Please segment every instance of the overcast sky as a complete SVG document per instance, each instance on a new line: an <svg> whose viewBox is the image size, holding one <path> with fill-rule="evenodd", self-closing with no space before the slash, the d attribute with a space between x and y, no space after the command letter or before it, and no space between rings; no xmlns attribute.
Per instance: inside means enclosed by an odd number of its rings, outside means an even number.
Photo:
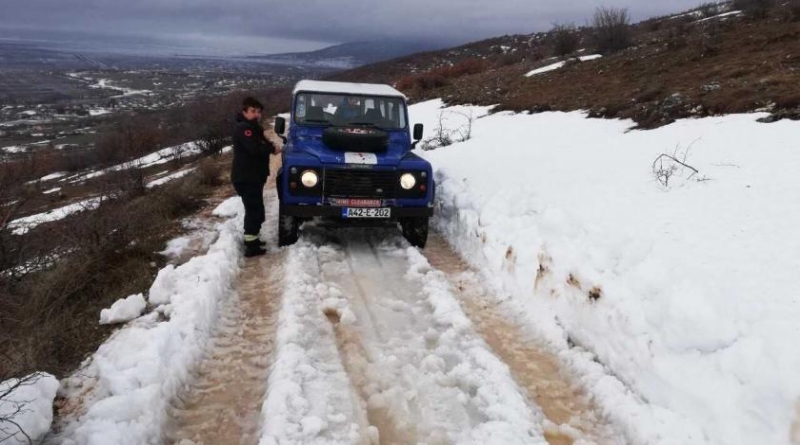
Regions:
<svg viewBox="0 0 800 445"><path fill-rule="evenodd" d="M585 23L598 5L628 7L634 20L683 10L698 6L702 0L443 0L109 0L3 0L0 4L0 29L17 30L80 31L84 33L154 38L172 41L179 45L212 46L234 50L264 53L309 50L337 43L375 39L421 39L450 44L463 43L498 35L548 30L553 22Z"/></svg>

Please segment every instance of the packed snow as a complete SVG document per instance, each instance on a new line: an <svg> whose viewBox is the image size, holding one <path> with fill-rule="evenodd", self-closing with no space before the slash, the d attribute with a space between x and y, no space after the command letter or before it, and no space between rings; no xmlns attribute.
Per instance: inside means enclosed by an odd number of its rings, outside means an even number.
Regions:
<svg viewBox="0 0 800 445"><path fill-rule="evenodd" d="M652 131L631 131L632 121L587 119L583 112L530 114L498 113L475 121L471 140L419 154L430 160L436 169L438 204L435 225L474 267L481 269L487 281L507 293L506 311L548 342L582 378L607 415L623 426L631 443L786 444L800 394L800 324L800 303L796 287L800 261L800 205L798 122L756 123L763 113L685 120ZM667 185L657 182L652 162L662 153L671 154L700 171L696 174L673 164L673 176ZM429 130L437 125L442 101L430 101L410 107L411 122L423 122Z"/></svg>
<svg viewBox="0 0 800 445"><path fill-rule="evenodd" d="M443 274L433 269L416 249L410 247L394 232L382 242L377 239L363 239L354 231L345 235L346 246L340 246L312 233L313 227L287 254L287 277L276 342L276 355L263 412L264 432L261 445L288 444L439 443L500 445L544 443L541 411L528 403L503 363L491 353L455 300ZM382 412L390 421L369 424L366 419ZM331 327L330 314L336 314L339 333Z"/></svg>
<svg viewBox="0 0 800 445"><path fill-rule="evenodd" d="M561 61L542 67L538 68L527 73L525 76L529 77L541 74L559 69L566 65L570 60L578 60L581 62L589 61L601 58L603 56L599 54L593 54L595 55L581 56L575 59L569 59Z"/></svg>
<svg viewBox="0 0 800 445"><path fill-rule="evenodd" d="M88 210L95 210L101 203L104 197L95 197L54 209L47 212L31 215L13 220L6 226L16 235L23 235L32 229L41 224L57 221L65 218L73 214Z"/></svg>
<svg viewBox="0 0 800 445"><path fill-rule="evenodd" d="M114 324L127 322L141 316L146 307L146 302L143 294L135 294L123 299L118 300L110 307L101 311L99 323L102 325L107 324Z"/></svg>
<svg viewBox="0 0 800 445"><path fill-rule="evenodd" d="M194 258L179 267L170 265L160 270L149 292L148 301L156 310L133 321L111 336L76 373L62 382L66 396L72 400L81 399L86 406L84 411L67 420L55 440L63 445L90 445L159 443L169 401L189 380L191 367L199 360L212 334L221 302L232 292L232 283L238 273L242 239L241 228L243 217L241 212L217 225L219 237L206 254Z"/></svg>
<svg viewBox="0 0 800 445"><path fill-rule="evenodd" d="M53 376L46 373L37 373L21 379L13 379L0 382L0 409L0 419L8 419L9 421L0 420L0 442L4 445L27 445L38 442L49 431L53 417L53 403L59 387L59 381Z"/></svg>

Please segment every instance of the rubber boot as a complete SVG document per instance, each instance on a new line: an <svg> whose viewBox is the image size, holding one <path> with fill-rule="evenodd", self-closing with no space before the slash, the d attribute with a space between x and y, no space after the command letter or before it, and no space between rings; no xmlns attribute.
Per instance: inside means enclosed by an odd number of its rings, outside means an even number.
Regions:
<svg viewBox="0 0 800 445"><path fill-rule="evenodd" d="M252 241L247 241L243 244L245 244L245 251L244 256L249 258L250 257L254 257L264 255L267 251L261 246L260 241L257 239Z"/></svg>

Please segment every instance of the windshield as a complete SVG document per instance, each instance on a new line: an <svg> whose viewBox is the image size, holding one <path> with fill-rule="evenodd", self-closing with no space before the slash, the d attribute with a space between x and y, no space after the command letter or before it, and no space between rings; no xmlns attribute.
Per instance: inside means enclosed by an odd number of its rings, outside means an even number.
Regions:
<svg viewBox="0 0 800 445"><path fill-rule="evenodd" d="M364 125L373 126L385 129L406 129L406 120L404 104L401 98L359 95L307 93L301 93L297 95L294 112L294 121L300 124L321 125Z"/></svg>

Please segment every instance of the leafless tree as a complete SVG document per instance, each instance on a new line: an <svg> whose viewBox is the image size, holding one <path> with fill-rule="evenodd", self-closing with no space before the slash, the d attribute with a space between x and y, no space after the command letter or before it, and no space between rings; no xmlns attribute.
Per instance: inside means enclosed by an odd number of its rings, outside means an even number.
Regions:
<svg viewBox="0 0 800 445"><path fill-rule="evenodd" d="M606 54L616 52L627 48L632 45L632 31L630 25L630 17L627 8L611 8L601 7L596 10L592 21L594 32L595 45L598 52Z"/></svg>
<svg viewBox="0 0 800 445"><path fill-rule="evenodd" d="M473 124L475 119L472 111L465 112L449 110L439 112L437 127L434 130L434 135L423 141L421 147L424 150L432 150L441 147L445 147L458 142L463 142L471 139L472 135ZM446 124L448 115L457 115L464 119L463 124L455 128L449 128Z"/></svg>
<svg viewBox="0 0 800 445"><path fill-rule="evenodd" d="M756 19L761 19L766 17L776 4L776 0L733 0L733 8L736 10L740 10L748 17Z"/></svg>
<svg viewBox="0 0 800 445"><path fill-rule="evenodd" d="M580 43L580 36L574 24L561 24L555 23L551 31L553 51L554 56L565 56L571 54L577 50Z"/></svg>

